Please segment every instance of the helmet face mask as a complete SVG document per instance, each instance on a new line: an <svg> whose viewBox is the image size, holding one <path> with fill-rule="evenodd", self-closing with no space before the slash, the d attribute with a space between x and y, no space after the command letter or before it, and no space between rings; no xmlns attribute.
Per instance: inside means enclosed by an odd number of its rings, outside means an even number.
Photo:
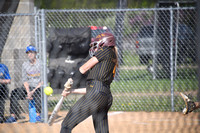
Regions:
<svg viewBox="0 0 200 133"><path fill-rule="evenodd" d="M110 33L102 33L98 35L90 45L91 47L89 51L90 56L93 57L96 51L97 51L102 47L106 46L109 47L117 45L115 43L115 39L114 35L113 35Z"/></svg>
<svg viewBox="0 0 200 133"><path fill-rule="evenodd" d="M90 44L91 48L89 49L89 53L91 57L93 57L95 53L99 48L99 41L95 41Z"/></svg>

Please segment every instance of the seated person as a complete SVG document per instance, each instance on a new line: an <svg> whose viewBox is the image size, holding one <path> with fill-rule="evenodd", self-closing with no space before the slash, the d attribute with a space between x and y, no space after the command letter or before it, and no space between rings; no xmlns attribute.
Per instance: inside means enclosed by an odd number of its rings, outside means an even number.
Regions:
<svg viewBox="0 0 200 133"><path fill-rule="evenodd" d="M19 106L18 100L23 100L27 99L30 100L34 99L35 101L36 113L37 111L36 121L39 122L41 121L40 112L41 114L41 88L40 88L42 84L41 77L41 61L37 60L36 55L37 54L36 49L34 46L31 45L26 48L26 53L28 57L29 60L23 63L22 69L22 73L23 87L14 89L11 93L10 102L10 112L11 116L6 120L6 123L11 123L16 122L17 118L18 119L20 111Z"/></svg>

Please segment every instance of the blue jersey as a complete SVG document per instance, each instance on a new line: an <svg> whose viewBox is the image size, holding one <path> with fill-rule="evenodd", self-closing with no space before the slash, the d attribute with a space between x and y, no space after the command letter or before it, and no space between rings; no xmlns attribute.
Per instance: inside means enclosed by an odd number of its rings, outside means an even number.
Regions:
<svg viewBox="0 0 200 133"><path fill-rule="evenodd" d="M6 65L2 64L0 64L0 79L11 79L10 74L9 76L9 71Z"/></svg>

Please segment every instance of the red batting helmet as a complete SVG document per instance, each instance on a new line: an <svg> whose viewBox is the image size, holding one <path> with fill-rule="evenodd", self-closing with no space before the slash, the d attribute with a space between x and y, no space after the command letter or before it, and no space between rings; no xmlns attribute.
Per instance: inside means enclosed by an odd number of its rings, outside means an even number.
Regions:
<svg viewBox="0 0 200 133"><path fill-rule="evenodd" d="M112 33L106 32L104 33L100 33L102 34L97 35L93 42L90 44L91 47L89 51L90 56L92 57L96 51L95 52L96 47L98 51L101 47L106 46L110 47L112 46L116 46L115 39L114 35Z"/></svg>

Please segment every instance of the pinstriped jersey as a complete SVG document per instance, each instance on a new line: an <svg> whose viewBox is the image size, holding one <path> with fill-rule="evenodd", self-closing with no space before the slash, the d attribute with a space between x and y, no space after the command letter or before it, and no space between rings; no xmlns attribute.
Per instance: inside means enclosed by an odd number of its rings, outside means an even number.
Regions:
<svg viewBox="0 0 200 133"><path fill-rule="evenodd" d="M98 63L92 68L91 69L88 75L87 79L90 80L98 80L103 82L107 84L111 84L112 81L114 77L115 71L114 72L116 65L116 60L117 60L115 52L113 51L111 47L102 47L102 48L98 50L95 54L95 57L98 59L99 63Z"/></svg>

